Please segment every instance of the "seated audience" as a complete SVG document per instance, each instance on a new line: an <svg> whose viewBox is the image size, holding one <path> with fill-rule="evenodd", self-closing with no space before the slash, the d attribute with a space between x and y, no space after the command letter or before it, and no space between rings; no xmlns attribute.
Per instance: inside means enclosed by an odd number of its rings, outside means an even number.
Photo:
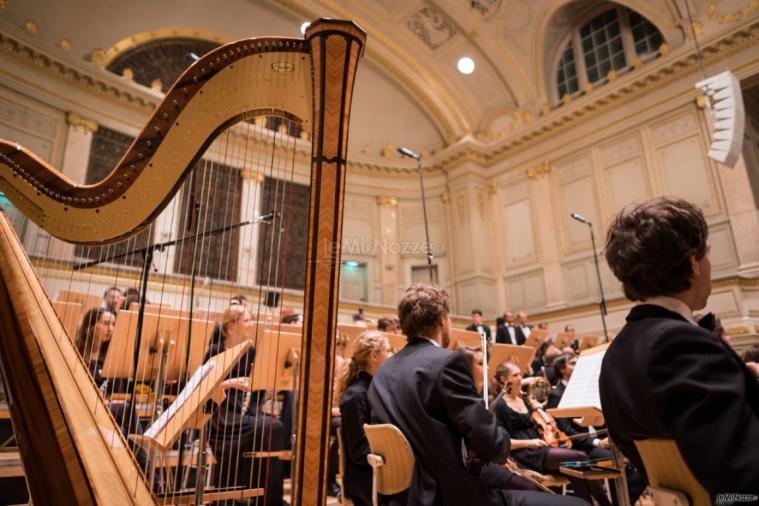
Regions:
<svg viewBox="0 0 759 506"><path fill-rule="evenodd" d="M357 506L372 506L372 471L367 461L369 446L362 425L371 422L367 393L373 377L379 368L391 354L388 339L380 331L366 331L359 335L351 358L342 378L339 389L340 401L340 410L345 456L345 473L343 477L345 494Z"/></svg>

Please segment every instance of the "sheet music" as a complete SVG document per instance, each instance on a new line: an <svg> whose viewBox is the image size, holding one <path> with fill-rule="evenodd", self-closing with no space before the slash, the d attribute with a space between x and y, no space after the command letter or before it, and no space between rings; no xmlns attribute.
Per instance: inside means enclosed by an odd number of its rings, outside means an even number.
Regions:
<svg viewBox="0 0 759 506"><path fill-rule="evenodd" d="M602 361L605 353L601 352L584 354L579 357L572 375L560 402L557 408L565 408L591 406L601 409L601 405L599 389L599 379Z"/></svg>
<svg viewBox="0 0 759 506"><path fill-rule="evenodd" d="M168 408L151 426L143 435L154 438L166 425L173 416L178 411L194 392L204 377L208 375L215 366L215 361L209 361L197 369L181 392L177 396L174 402Z"/></svg>

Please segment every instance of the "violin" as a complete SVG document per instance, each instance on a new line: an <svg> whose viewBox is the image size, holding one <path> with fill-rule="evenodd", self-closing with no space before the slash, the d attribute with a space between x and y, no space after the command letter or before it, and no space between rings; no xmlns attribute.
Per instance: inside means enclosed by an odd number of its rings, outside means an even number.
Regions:
<svg viewBox="0 0 759 506"><path fill-rule="evenodd" d="M540 407L533 406L531 410L531 419L537 430L541 438L547 443L549 447L558 448L572 448L572 439L563 432L559 430L553 417L547 413ZM526 407L530 408L529 398L524 394L520 392L522 398ZM506 392L511 395L512 387L512 383L506 383Z"/></svg>
<svg viewBox="0 0 759 506"><path fill-rule="evenodd" d="M541 437L550 447L557 448L572 448L572 439L563 432L557 428L554 418L540 407L532 409L531 418ZM525 398L525 403L528 401Z"/></svg>

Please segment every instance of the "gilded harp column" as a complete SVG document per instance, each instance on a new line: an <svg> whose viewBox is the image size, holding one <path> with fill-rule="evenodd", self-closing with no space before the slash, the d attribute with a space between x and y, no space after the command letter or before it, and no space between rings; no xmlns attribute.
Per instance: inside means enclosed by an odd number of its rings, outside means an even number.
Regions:
<svg viewBox="0 0 759 506"><path fill-rule="evenodd" d="M332 380L334 369L335 338L339 290L340 259L349 115L356 68L366 40L366 34L352 22L326 20L312 23L304 36L310 44L313 62L313 124L308 249L304 307L304 327L301 354L298 406L298 435L295 446L293 505L323 505L327 497L325 487L331 413Z"/></svg>

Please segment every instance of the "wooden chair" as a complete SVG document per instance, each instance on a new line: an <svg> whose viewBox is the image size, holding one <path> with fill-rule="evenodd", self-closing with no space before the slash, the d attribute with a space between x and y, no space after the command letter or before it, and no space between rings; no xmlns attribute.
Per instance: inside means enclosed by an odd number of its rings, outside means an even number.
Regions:
<svg viewBox="0 0 759 506"><path fill-rule="evenodd" d="M338 447L338 452L339 476L337 481L340 488L340 494L339 499L341 504L348 506L353 506L353 503L351 499L345 497L345 486L344 482L345 472L345 450L342 435L342 428L339 426L336 430L336 435Z"/></svg>
<svg viewBox="0 0 759 506"><path fill-rule="evenodd" d="M364 430L372 453L368 454L367 459L373 470L373 479L372 488L373 506L378 506L378 494L389 495L400 493L410 487L415 463L415 458L412 450L406 438L398 428L391 424L380 424L374 425L364 424Z"/></svg>
<svg viewBox="0 0 759 506"><path fill-rule="evenodd" d="M674 440L653 439L634 441L638 451L641 455L654 499L654 503L658 506L707 506L711 504L710 496L693 475L685 463L679 450Z"/></svg>

